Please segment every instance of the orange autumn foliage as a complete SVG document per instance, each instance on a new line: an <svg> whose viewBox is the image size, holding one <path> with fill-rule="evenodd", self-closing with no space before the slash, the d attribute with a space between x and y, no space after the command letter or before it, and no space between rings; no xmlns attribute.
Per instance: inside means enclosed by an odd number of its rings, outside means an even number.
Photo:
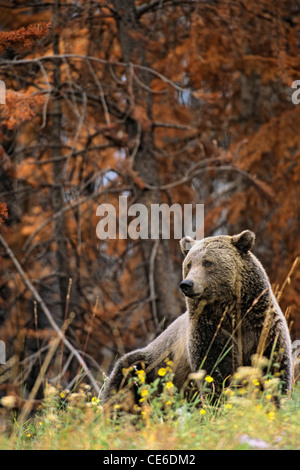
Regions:
<svg viewBox="0 0 300 470"><path fill-rule="evenodd" d="M0 224L2 224L8 216L8 213L6 204L0 202Z"/></svg>
<svg viewBox="0 0 300 470"><path fill-rule="evenodd" d="M5 127L10 130L15 128L23 122L32 119L35 115L37 110L45 101L45 97L38 93L34 93L30 90L25 90L24 92L7 89L6 92L6 106L1 109L3 121L2 122Z"/></svg>
<svg viewBox="0 0 300 470"><path fill-rule="evenodd" d="M0 53L2 53L6 50L15 50L19 51L30 50L37 41L45 37L49 32L51 28L51 22L46 22L44 23L30 25L26 27L22 27L16 30L6 32L0 32Z"/></svg>

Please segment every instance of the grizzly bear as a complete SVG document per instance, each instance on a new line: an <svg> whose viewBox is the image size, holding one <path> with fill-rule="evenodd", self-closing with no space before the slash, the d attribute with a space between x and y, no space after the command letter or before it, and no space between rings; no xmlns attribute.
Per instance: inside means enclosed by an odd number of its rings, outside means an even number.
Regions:
<svg viewBox="0 0 300 470"><path fill-rule="evenodd" d="M174 384L179 390L183 387L191 373L202 369L213 378L216 390L222 391L239 366L250 366L253 354L259 354L280 363L280 369L276 371L282 379L282 393L291 388L292 372L291 343L287 323L272 291L266 272L254 254L250 251L254 244L255 236L250 230L246 230L235 236L220 235L195 241L190 237L184 237L180 242L182 252L185 257L183 263L183 280L179 286L186 298L187 311L176 319L172 324L146 347L129 353L118 360L104 388L103 400L106 401L124 385L124 370L131 366L135 368L144 367L147 381L151 383L157 376L158 369L164 365L167 358L173 362Z"/></svg>

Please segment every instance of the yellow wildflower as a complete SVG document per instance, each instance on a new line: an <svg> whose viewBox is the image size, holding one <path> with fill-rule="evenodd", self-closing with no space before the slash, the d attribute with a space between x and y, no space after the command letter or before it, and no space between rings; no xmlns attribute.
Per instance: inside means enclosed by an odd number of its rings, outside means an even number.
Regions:
<svg viewBox="0 0 300 470"><path fill-rule="evenodd" d="M206 413L206 409L205 411L202 407L202 410L201 408L199 412L201 415L205 415Z"/></svg>
<svg viewBox="0 0 300 470"><path fill-rule="evenodd" d="M167 405L171 405L172 404L171 400L167 400L169 401L165 402L166 407Z"/></svg>
<svg viewBox="0 0 300 470"><path fill-rule="evenodd" d="M141 396L141 398L139 400L140 403L144 401L149 393L150 392L146 389L145 389L143 390L142 390L140 394Z"/></svg>
<svg viewBox="0 0 300 470"><path fill-rule="evenodd" d="M66 395L65 392L61 392L60 395L61 398L65 398Z"/></svg>
<svg viewBox="0 0 300 470"><path fill-rule="evenodd" d="M167 372L166 368L160 368L158 371L158 375L162 377L165 376L166 372Z"/></svg>
<svg viewBox="0 0 300 470"><path fill-rule="evenodd" d="M225 406L226 409L231 409L232 408L232 404L228 403L226 403Z"/></svg>
<svg viewBox="0 0 300 470"><path fill-rule="evenodd" d="M166 366L166 371L168 372L172 372L173 362L172 360L166 359L165 361L167 368Z"/></svg>
<svg viewBox="0 0 300 470"><path fill-rule="evenodd" d="M273 412L269 412L267 415L268 419L273 420L275 419L275 413Z"/></svg>
<svg viewBox="0 0 300 470"><path fill-rule="evenodd" d="M205 378L205 380L208 384L209 383L213 382L214 379L210 376L208 374Z"/></svg>
<svg viewBox="0 0 300 470"><path fill-rule="evenodd" d="M145 375L146 375L144 370L137 370L136 373L140 382L143 383L145 382Z"/></svg>
<svg viewBox="0 0 300 470"><path fill-rule="evenodd" d="M170 389L175 385L171 382L167 382L166 385L166 389Z"/></svg>

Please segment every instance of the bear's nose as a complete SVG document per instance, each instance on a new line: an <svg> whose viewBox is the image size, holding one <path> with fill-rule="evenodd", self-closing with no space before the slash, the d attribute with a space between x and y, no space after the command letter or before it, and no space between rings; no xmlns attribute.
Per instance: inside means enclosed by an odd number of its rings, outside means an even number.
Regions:
<svg viewBox="0 0 300 470"><path fill-rule="evenodd" d="M180 287L184 294L187 296L191 295L193 291L193 287L194 285L193 281L189 280L184 280L180 283Z"/></svg>

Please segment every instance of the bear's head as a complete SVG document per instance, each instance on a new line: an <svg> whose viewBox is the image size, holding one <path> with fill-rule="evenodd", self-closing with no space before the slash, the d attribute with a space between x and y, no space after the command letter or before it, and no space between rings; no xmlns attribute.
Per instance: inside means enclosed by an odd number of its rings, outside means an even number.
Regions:
<svg viewBox="0 0 300 470"><path fill-rule="evenodd" d="M233 236L221 235L200 240L194 240L190 237L186 236L180 242L181 250L185 257L183 264L183 280L179 286L186 297L196 300L202 300L206 303L210 303L218 301L229 302L233 300L237 293L236 284L244 264L252 262L252 257L249 253L254 244L255 236L253 232L246 230L241 233Z"/></svg>

